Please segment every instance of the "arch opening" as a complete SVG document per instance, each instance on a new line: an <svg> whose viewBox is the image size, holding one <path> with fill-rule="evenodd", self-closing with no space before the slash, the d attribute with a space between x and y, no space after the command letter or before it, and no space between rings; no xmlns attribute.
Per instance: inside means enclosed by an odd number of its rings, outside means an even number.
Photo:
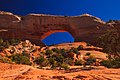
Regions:
<svg viewBox="0 0 120 80"><path fill-rule="evenodd" d="M53 30L46 32L41 38L41 40L44 44L48 46L53 45L64 43L69 43L74 42L74 38L73 37L68 31L62 30L54 30L52 31Z"/></svg>

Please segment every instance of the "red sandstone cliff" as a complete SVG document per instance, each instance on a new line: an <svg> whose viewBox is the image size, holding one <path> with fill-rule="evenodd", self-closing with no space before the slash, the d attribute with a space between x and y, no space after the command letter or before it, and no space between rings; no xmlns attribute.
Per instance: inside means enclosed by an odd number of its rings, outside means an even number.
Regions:
<svg viewBox="0 0 120 80"><path fill-rule="evenodd" d="M42 37L44 37L45 33L51 31L57 31L64 30L70 32L76 40L79 39L82 41L86 41L91 42L93 43L96 37L102 33L104 33L104 31L112 26L115 26L112 24L108 24L100 19L96 17L92 16L88 14L84 14L80 16L70 16L72 17L66 16L55 16L51 15L37 14L29 14L25 16L21 17L8 12L6 12L0 11L0 37L3 38L13 38L28 39L32 41L32 42L37 44L41 42Z"/></svg>

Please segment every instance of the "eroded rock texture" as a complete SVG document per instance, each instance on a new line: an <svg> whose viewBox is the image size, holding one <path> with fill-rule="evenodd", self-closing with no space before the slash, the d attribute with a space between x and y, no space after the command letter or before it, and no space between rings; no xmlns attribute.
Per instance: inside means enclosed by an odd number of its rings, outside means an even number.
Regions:
<svg viewBox="0 0 120 80"><path fill-rule="evenodd" d="M25 40L23 39L28 39L34 43L36 44L40 44L42 38L48 35L49 34L45 34L53 31L67 31L71 33L75 39L76 40L85 41L93 43L95 43L95 41L96 37L103 33L109 28L112 26L115 26L112 24L108 24L100 19L96 17L92 16L88 14L84 14L80 16L70 16L72 17L66 16L56 16L52 15L36 14L30 14L21 17L8 12L6 12L0 11L0 37L3 38L7 39L10 38L17 38Z"/></svg>

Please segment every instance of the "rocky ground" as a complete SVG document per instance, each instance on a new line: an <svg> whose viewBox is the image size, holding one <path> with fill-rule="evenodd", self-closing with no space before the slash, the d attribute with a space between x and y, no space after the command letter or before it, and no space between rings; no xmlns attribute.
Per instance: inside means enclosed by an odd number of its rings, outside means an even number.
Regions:
<svg viewBox="0 0 120 80"><path fill-rule="evenodd" d="M76 67L74 66L70 68L71 69L65 71L63 70L53 70L37 69L30 66L24 65L10 64L0 63L1 67L0 65L0 80L120 80L120 69L108 69L101 66L102 67L95 67L95 69L89 70L81 70L81 68L80 67Z"/></svg>

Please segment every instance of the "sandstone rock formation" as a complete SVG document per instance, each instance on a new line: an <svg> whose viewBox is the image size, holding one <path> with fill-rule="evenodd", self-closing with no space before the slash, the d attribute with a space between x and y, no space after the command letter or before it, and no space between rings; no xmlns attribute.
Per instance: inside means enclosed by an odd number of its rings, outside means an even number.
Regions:
<svg viewBox="0 0 120 80"><path fill-rule="evenodd" d="M67 31L71 33L75 39L76 40L80 39L81 41L85 41L93 43L95 43L95 38L102 33L112 26L115 26L112 24L108 24L100 19L96 17L92 16L88 14L84 14L80 16L56 16L52 15L38 14L29 14L25 16L20 16L12 14L12 13L0 11L0 37L6 39L13 38L26 39L30 40L31 41L36 44L41 44L41 39L45 36L47 36L44 34L53 31L64 31L62 30Z"/></svg>

